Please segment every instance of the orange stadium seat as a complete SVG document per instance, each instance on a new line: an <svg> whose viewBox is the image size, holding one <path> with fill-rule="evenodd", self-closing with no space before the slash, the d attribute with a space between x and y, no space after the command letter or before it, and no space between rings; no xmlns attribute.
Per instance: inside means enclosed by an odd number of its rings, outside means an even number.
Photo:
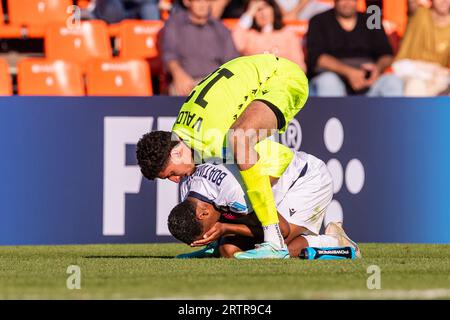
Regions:
<svg viewBox="0 0 450 320"><path fill-rule="evenodd" d="M78 0L77 4L79 7L84 9L88 7L91 1L89 0Z"/></svg>
<svg viewBox="0 0 450 320"><path fill-rule="evenodd" d="M0 38L19 38L21 35L21 27L16 25L13 25L5 24L4 18L4 14L2 6L2 2L0 0Z"/></svg>
<svg viewBox="0 0 450 320"><path fill-rule="evenodd" d="M2 1L0 1L0 26L4 25L5 23L3 7Z"/></svg>
<svg viewBox="0 0 450 320"><path fill-rule="evenodd" d="M18 95L39 95L62 96L84 96L84 85L81 70L77 64L61 60L52 60L40 58L28 58L21 60L18 64Z"/></svg>
<svg viewBox="0 0 450 320"><path fill-rule="evenodd" d="M150 68L147 62L143 60L131 59L109 59L105 60L97 59L89 61L87 68L87 94L93 96L149 96L153 94L150 73Z"/></svg>
<svg viewBox="0 0 450 320"><path fill-rule="evenodd" d="M159 20L150 21L126 20L121 23L120 28L120 56L123 58L139 58L148 59L157 57L159 54L157 46L157 37L159 32L165 23Z"/></svg>
<svg viewBox="0 0 450 320"><path fill-rule="evenodd" d="M45 33L45 26L50 23L58 22L62 23L67 21L69 17L68 7L73 5L73 1L69 0L8 0L8 4L9 20L11 25L22 26L27 27L27 36L32 38L37 37L43 37Z"/></svg>
<svg viewBox="0 0 450 320"><path fill-rule="evenodd" d="M367 10L366 1L367 0L357 0L357 10L361 12L365 12Z"/></svg>
<svg viewBox="0 0 450 320"><path fill-rule="evenodd" d="M240 19L230 18L225 18L227 19L222 19L223 24L230 30L233 30L236 25L238 24L239 20Z"/></svg>
<svg viewBox="0 0 450 320"><path fill-rule="evenodd" d="M293 30L299 38L299 39L303 39L303 38L306 34L308 30L308 23L310 23L306 20L293 20L289 21L285 21L285 26Z"/></svg>
<svg viewBox="0 0 450 320"><path fill-rule="evenodd" d="M366 1L364 0L357 0L357 5L358 11L362 12L366 11ZM335 0L317 0L320 2L328 4L332 6L334 6ZM395 1L397 0L393 0Z"/></svg>
<svg viewBox="0 0 450 320"><path fill-rule="evenodd" d="M395 24L398 30L399 35L402 36L405 30L407 22L407 0L394 0L396 1L388 0L383 0L383 15L385 19Z"/></svg>
<svg viewBox="0 0 450 320"><path fill-rule="evenodd" d="M108 34L108 29L106 23L98 20L81 22L80 28L68 28L64 25L58 24L54 24L47 27L45 39L45 53L48 58L53 59L62 59L70 61L79 62L84 71L84 64L90 59L94 58L109 59L112 55L111 45Z"/></svg>
<svg viewBox="0 0 450 320"><path fill-rule="evenodd" d="M116 23L112 24L109 24L108 27L109 36L112 37L118 37L120 32L120 23Z"/></svg>
<svg viewBox="0 0 450 320"><path fill-rule="evenodd" d="M334 1L336 0L318 0L318 2L320 2L334 6Z"/></svg>
<svg viewBox="0 0 450 320"><path fill-rule="evenodd" d="M9 68L8 64L4 59L0 59L0 95L12 95L12 91L11 78L9 72Z"/></svg>

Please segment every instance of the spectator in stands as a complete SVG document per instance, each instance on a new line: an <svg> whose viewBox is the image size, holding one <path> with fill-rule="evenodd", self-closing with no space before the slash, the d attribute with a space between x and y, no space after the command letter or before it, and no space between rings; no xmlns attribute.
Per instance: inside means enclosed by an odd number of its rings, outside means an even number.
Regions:
<svg viewBox="0 0 450 320"><path fill-rule="evenodd" d="M223 19L232 18L239 18L244 13L245 9L245 1L241 0L214 0L213 3L213 7L212 16Z"/></svg>
<svg viewBox="0 0 450 320"><path fill-rule="evenodd" d="M117 23L125 19L160 20L159 4L159 0L94 0L88 8L88 12L83 15L93 19L101 19L108 23Z"/></svg>
<svg viewBox="0 0 450 320"><path fill-rule="evenodd" d="M200 80L227 61L239 56L231 37L230 31L224 26L222 22L210 16L211 6L211 2L207 0L184 0L183 2L187 10L180 10L168 19L162 31L162 56L165 67L172 77L172 82L169 87L169 94L174 95L187 95Z"/></svg>
<svg viewBox="0 0 450 320"><path fill-rule="evenodd" d="M403 92L403 83L401 79L392 74L382 74L393 62L392 50L383 27L379 29L368 29L367 24L368 15L361 13L357 13L357 0L335 0L335 8L313 17L310 21L307 37L307 49L308 55L307 64L310 77L313 77L311 83L311 94L321 96L344 96L348 94L366 94L370 96L401 96Z"/></svg>
<svg viewBox="0 0 450 320"><path fill-rule="evenodd" d="M276 0L278 4L281 8L284 21L285 20L309 20L316 15L332 8L330 5L316 0Z"/></svg>
<svg viewBox="0 0 450 320"><path fill-rule="evenodd" d="M295 32L288 28L284 27L282 20L281 11L275 0L251 0L248 5L247 11L243 14L232 33L234 42L239 52L243 55L250 55L268 52L289 59L297 64L306 72L306 67L300 43L300 39L296 36Z"/></svg>
<svg viewBox="0 0 450 320"><path fill-rule="evenodd" d="M245 9L245 3L249 0L211 0L211 16L218 19L235 19L239 18L244 13ZM175 12L181 8L185 8L186 9L184 5L182 0L173 0L173 7L172 11Z"/></svg>
<svg viewBox="0 0 450 320"><path fill-rule="evenodd" d="M395 72L405 80L405 93L409 96L426 96L435 95L447 89L449 85L450 49L450 0L433 0L430 8L426 8L421 6L416 9L415 13L410 19L398 54L394 66Z"/></svg>
<svg viewBox="0 0 450 320"><path fill-rule="evenodd" d="M428 7L430 6L430 1L432 0L408 0L407 4L408 6L408 12L407 10L408 17L412 17L415 13L417 9L421 6Z"/></svg>
<svg viewBox="0 0 450 320"><path fill-rule="evenodd" d="M413 16L415 12L419 5L419 0L407 0L408 8L408 12L407 10L408 17L409 17Z"/></svg>

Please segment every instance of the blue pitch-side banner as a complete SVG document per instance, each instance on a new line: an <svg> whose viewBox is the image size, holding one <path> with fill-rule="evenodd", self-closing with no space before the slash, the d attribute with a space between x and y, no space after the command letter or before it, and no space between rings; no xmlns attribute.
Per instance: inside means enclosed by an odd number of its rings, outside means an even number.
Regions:
<svg viewBox="0 0 450 320"><path fill-rule="evenodd" d="M173 241L167 230L166 219L169 211L178 201L177 185L167 181L148 182L141 177L134 155L136 140L150 129L170 129L183 99L164 97L138 98L104 98L8 97L0 99L0 245L23 244L134 243ZM315 155L326 162L335 180L335 199L329 210L344 212L346 230L358 242L403 242L450 243L450 98L416 99L371 99L354 97L343 99L311 99L290 126L281 139L288 145Z"/></svg>

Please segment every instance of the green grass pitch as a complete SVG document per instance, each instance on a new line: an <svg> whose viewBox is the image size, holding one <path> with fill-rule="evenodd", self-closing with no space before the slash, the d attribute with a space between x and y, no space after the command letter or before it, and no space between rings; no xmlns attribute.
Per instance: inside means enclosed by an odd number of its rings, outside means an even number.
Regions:
<svg viewBox="0 0 450 320"><path fill-rule="evenodd" d="M142 244L138 245L88 245L66 246L0 246L0 299L433 299L450 299L450 245L368 244L361 245L363 259L339 261L307 261L298 259L253 261L244 261L229 259L204 259L186 260L172 259L177 254L191 250L188 246L178 244ZM66 272L69 265L79 265L81 272L81 290L67 290L66 281L69 276ZM381 290L369 290L366 283L369 276L366 269L371 265L378 265L381 271Z"/></svg>

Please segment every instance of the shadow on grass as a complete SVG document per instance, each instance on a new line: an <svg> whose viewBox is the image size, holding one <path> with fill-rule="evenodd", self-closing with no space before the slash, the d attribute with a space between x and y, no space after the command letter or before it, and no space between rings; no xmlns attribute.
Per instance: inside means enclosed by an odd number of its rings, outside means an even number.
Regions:
<svg viewBox="0 0 450 320"><path fill-rule="evenodd" d="M175 259L175 257L173 256L161 256L141 255L139 256L137 255L93 255L91 256L85 256L82 258L91 259Z"/></svg>

